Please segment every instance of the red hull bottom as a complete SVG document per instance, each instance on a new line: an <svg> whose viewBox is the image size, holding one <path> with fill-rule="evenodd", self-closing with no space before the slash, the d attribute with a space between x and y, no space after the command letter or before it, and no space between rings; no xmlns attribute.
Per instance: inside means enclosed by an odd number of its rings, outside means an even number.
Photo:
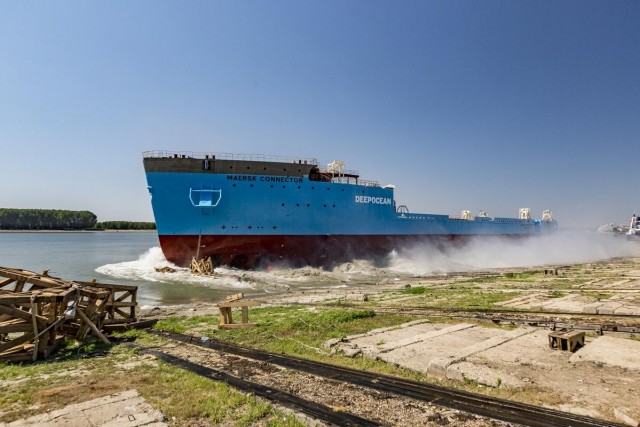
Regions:
<svg viewBox="0 0 640 427"><path fill-rule="evenodd" d="M187 235L159 235L160 244L166 259L180 266L188 266L193 258L201 259L211 257L214 266L225 265L243 269L248 269L264 267L274 263L280 263L295 267L310 265L327 267L356 259L371 259L375 261L383 260L393 249L399 250L418 244L445 246L462 244L474 237L473 235L429 235L391 236L387 235L349 236L327 235L309 236L209 236ZM499 237L524 237L524 235L502 235ZM490 237L483 234L483 238Z"/></svg>

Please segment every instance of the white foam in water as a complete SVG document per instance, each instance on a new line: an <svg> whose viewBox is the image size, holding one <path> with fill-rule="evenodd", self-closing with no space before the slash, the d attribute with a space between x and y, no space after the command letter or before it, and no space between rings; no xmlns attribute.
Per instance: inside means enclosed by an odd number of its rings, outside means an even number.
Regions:
<svg viewBox="0 0 640 427"><path fill-rule="evenodd" d="M168 262L163 255L162 250L158 247L153 247L140 256L137 260L111 264L107 264L96 269L96 272L113 277L127 279L142 279L150 281L156 281L160 280L155 270L156 267L166 267L177 268L176 266Z"/></svg>
<svg viewBox="0 0 640 427"><path fill-rule="evenodd" d="M214 276L200 276L191 274L190 269L178 267L166 260L159 247L153 247L140 256L138 260L104 265L95 270L99 273L117 278L170 283L184 283L221 289L240 288L259 289L265 291L280 291L295 287L303 289L322 286L347 287L346 283L369 283L372 277L396 280L403 275L426 275L442 273L472 271L494 268L520 267L589 262L623 256L640 256L640 243L627 241L623 237L604 233L559 232L553 235L536 238L513 239L494 237L485 237L474 239L463 245L457 244L439 247L432 245L418 246L389 254L387 267L380 268L365 260L356 260L336 266L332 271L311 267L294 268L278 267L265 271L246 271L225 267L216 267ZM167 266L176 269L175 273L158 273L154 268Z"/></svg>
<svg viewBox="0 0 640 427"><path fill-rule="evenodd" d="M254 288L254 283L244 280L238 275L238 271L233 271L233 273L213 276L200 276L191 274L190 269L179 267L166 260L160 247L153 247L140 256L137 260L104 265L96 269L96 272L116 278L134 280L142 280L156 282L175 282L186 283L217 288ZM158 267L170 267L176 271L172 273L162 273L155 270Z"/></svg>
<svg viewBox="0 0 640 427"><path fill-rule="evenodd" d="M389 260L389 268L395 271L416 274L427 274L470 271L493 268L519 267L589 262L624 256L640 256L640 246L635 242L629 242L623 237L612 234L575 232L559 232L552 235L520 239L493 237L476 238L461 246L453 245L440 248L433 246L419 246L397 253L391 253Z"/></svg>

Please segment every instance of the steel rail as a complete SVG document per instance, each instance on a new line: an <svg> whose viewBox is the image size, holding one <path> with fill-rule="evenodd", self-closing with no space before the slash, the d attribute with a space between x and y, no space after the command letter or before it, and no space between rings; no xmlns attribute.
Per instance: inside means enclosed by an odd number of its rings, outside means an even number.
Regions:
<svg viewBox="0 0 640 427"><path fill-rule="evenodd" d="M340 426L358 426L367 427L382 426L379 422L369 420L347 412L335 410L327 406L312 402L283 391L239 378L217 370L212 369L166 353L135 344L125 344L131 348L135 348L144 353L152 355L161 360L209 379L224 382L237 389L248 392L290 408L301 412L317 420Z"/></svg>
<svg viewBox="0 0 640 427"><path fill-rule="evenodd" d="M590 318L607 317L623 319L640 319L640 314L617 314L595 313L586 313L559 311L548 311L513 309L491 309L481 308L475 309L431 307L410 306L394 307L379 307L359 304L331 303L308 303L294 303L286 305L293 306L299 305L302 306L317 306L379 310L395 310L399 312L406 311L419 311L449 314L450 313L469 313L492 314L516 314L531 315L554 316L569 316L581 318Z"/></svg>
<svg viewBox="0 0 640 427"><path fill-rule="evenodd" d="M430 317L444 317L482 321L489 321L495 323L512 323L525 324L531 326L543 327L551 329L568 328L591 331L595 331L601 334L605 332L640 333L640 323L627 324L605 323L584 323L572 322L570 318L551 318L548 315L557 313L547 313L546 317L531 318L523 317L516 317L519 315L528 315L530 312L495 312L504 316L492 316L492 312L483 312L474 314L474 310L455 311L451 312L447 311L430 312L429 309L397 308L377 307L374 308L368 307L375 312L400 313L411 315ZM571 317L581 319L589 319L591 314L575 314ZM359 306L353 308L365 308L365 306Z"/></svg>
<svg viewBox="0 0 640 427"><path fill-rule="evenodd" d="M327 378L360 386L420 400L485 417L533 427L571 426L576 427L622 426L621 424L546 408L506 400L382 374L358 370L290 356L282 355L213 340L173 332L149 330L150 333L170 339L273 364Z"/></svg>
<svg viewBox="0 0 640 427"><path fill-rule="evenodd" d="M464 309L417 307L379 307L356 304L345 305L324 303L320 306L371 310L376 312L405 314L414 316L433 317L447 317L465 320L488 321L495 323L502 323L523 324L531 326L548 328L554 330L560 328L568 328L589 331L594 331L601 335L605 332L629 333L633 334L640 333L640 323L623 324L611 323L582 323L572 322L571 319L583 319L588 320L597 317L619 317L615 320L626 321L640 319L640 315L595 314L587 313L559 312L547 312L516 310L503 310L481 309L474 310ZM536 318L521 317L527 315L544 315ZM313 304L295 303L288 306L300 305L305 306ZM561 317L551 318L552 315L565 316L565 320ZM503 316L491 316L497 314Z"/></svg>

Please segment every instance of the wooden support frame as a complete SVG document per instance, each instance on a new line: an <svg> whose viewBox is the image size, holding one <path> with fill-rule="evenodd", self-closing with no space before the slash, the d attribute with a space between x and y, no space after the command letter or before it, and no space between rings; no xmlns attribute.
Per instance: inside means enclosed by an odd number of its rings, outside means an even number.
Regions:
<svg viewBox="0 0 640 427"><path fill-rule="evenodd" d="M242 293L227 296L226 300L216 305L220 311L220 321L219 328L224 329L249 328L257 325L249 322L248 309L251 306L258 306L262 304L261 302L252 300L244 299L244 294ZM232 316L232 308L241 308L241 323L234 323Z"/></svg>
<svg viewBox="0 0 640 427"><path fill-rule="evenodd" d="M562 330L550 332L548 335L550 349L556 349L565 351L574 352L585 345L585 331L577 331L565 329L560 329Z"/></svg>
<svg viewBox="0 0 640 427"><path fill-rule="evenodd" d="M65 289L46 289L30 292L26 295L22 292L14 294L3 293L0 297L0 345L0 361L34 361L40 358L46 358L55 348L61 336L61 329L67 304L75 299L77 291L76 287L69 287Z"/></svg>
<svg viewBox="0 0 640 427"><path fill-rule="evenodd" d="M109 292L109 296L105 305L105 310L106 316L102 324L118 324L135 323L137 320L137 286L99 283L95 281L90 282L78 282L82 285L93 287Z"/></svg>

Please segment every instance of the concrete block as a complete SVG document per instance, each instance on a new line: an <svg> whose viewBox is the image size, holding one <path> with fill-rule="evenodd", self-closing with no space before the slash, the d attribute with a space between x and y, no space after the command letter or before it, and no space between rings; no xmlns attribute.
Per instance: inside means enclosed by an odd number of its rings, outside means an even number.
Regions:
<svg viewBox="0 0 640 427"><path fill-rule="evenodd" d="M438 330L415 335L411 337L396 341L380 345L378 348L380 352L388 352L403 347L445 335L466 329L472 328L476 325L461 323Z"/></svg>
<svg viewBox="0 0 640 427"><path fill-rule="evenodd" d="M438 378L443 379L447 378L447 368L456 360L452 357L436 357L431 360L428 365L426 373L431 376Z"/></svg>
<svg viewBox="0 0 640 427"><path fill-rule="evenodd" d="M427 374L439 378L446 378L449 367L453 364L466 359L468 357L495 347L524 335L535 332L535 328L519 328L515 330L477 343L459 350L454 355L437 357L431 360L427 368Z"/></svg>
<svg viewBox="0 0 640 427"><path fill-rule="evenodd" d="M8 426L26 426L41 425L45 426L62 425L70 427L99 426L118 427L123 426L128 427L147 426L166 427L163 414L150 405L134 390L129 390L124 392L70 405L55 411L12 422Z"/></svg>
<svg viewBox="0 0 640 427"><path fill-rule="evenodd" d="M595 303L584 305L582 308L582 313L587 314L597 314L598 312L598 308L602 306L603 303L597 302L599 303Z"/></svg>
<svg viewBox="0 0 640 427"><path fill-rule="evenodd" d="M570 363L592 362L610 366L615 366L627 369L640 370L640 342L628 339L614 337L605 335L598 337L576 352L569 359Z"/></svg>
<svg viewBox="0 0 640 427"><path fill-rule="evenodd" d="M640 424L640 422L626 414L623 410L616 408L615 407L613 412L615 417L622 422L630 426L634 427L638 427Z"/></svg>
<svg viewBox="0 0 640 427"><path fill-rule="evenodd" d="M363 357L372 360L380 360L380 353L377 349L369 347L363 347L365 348L361 348L361 353Z"/></svg>
<svg viewBox="0 0 640 427"><path fill-rule="evenodd" d="M625 305L621 307L614 310L614 314L617 315L640 315L640 306Z"/></svg>
<svg viewBox="0 0 640 427"><path fill-rule="evenodd" d="M605 302L602 306L598 308L598 313L601 314L614 314L614 311L619 308L623 305L620 303Z"/></svg>
<svg viewBox="0 0 640 427"><path fill-rule="evenodd" d="M337 349L343 352L345 356L350 357L354 357L359 354L361 353L361 349L355 346L347 345L340 345Z"/></svg>
<svg viewBox="0 0 640 427"><path fill-rule="evenodd" d="M336 338L328 340L327 341L323 343L323 347L329 349L335 346L339 343L343 341L341 338Z"/></svg>

